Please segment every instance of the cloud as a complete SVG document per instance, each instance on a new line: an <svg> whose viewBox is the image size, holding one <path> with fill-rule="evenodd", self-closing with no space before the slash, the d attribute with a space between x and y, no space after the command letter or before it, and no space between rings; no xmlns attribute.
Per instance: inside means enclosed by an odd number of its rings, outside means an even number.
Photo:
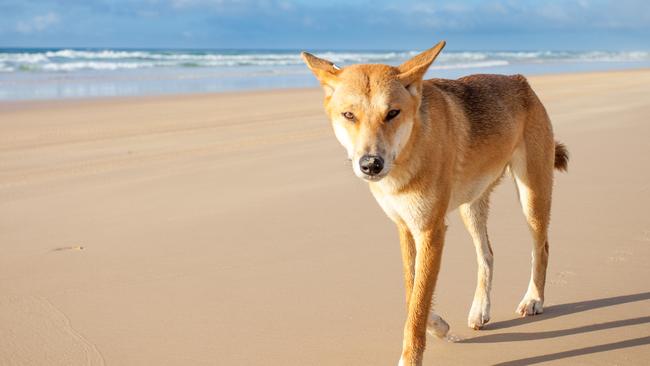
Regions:
<svg viewBox="0 0 650 366"><path fill-rule="evenodd" d="M586 46L584 40L608 42L604 46L648 49L647 37L650 33L650 0L470 0L403 0L398 3L392 0L69 0L63 1L41 0L0 0L0 45L90 45L168 47L211 47L234 48L240 47L287 48L308 46L322 48L402 48L425 43L433 37L444 37L464 44L473 39L467 47L482 47L497 39L513 39L513 46L540 47L536 41L565 42L563 47ZM575 35L573 42L564 39L569 35ZM63 25L69 19L76 20Z"/></svg>
<svg viewBox="0 0 650 366"><path fill-rule="evenodd" d="M20 33L26 34L43 31L60 22L60 18L58 14L54 12L50 12L42 15L37 15L28 20L20 21L16 24L16 31Z"/></svg>
<svg viewBox="0 0 650 366"><path fill-rule="evenodd" d="M468 1L464 4L448 0L441 0L436 2L422 1L408 2L404 5L388 5L384 8L411 20L416 27L450 31L531 31L566 30L591 30L648 29L650 24L650 3L646 0L552 0L543 2L531 1L496 0L486 1Z"/></svg>
<svg viewBox="0 0 650 366"><path fill-rule="evenodd" d="M261 11L266 12L275 10L282 11L290 11L296 8L292 2L287 0L169 0L169 4L171 8L179 10L196 9L204 9L209 11L228 12L236 12L242 14L254 14Z"/></svg>
<svg viewBox="0 0 650 366"><path fill-rule="evenodd" d="M252 6L257 5L256 2L247 0L169 0L173 8L205 7L209 8L220 9L235 7L239 6L242 7L248 7Z"/></svg>

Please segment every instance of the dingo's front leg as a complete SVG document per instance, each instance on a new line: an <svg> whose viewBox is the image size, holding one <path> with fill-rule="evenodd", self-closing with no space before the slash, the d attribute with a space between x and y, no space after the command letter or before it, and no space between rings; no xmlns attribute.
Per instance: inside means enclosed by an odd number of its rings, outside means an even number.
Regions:
<svg viewBox="0 0 650 366"><path fill-rule="evenodd" d="M490 295L493 272L493 254L487 232L487 219L489 207L489 200L490 188L482 196L471 203L467 203L460 206L459 210L464 223L473 240L475 246L478 266L477 277L477 284L475 293L468 319L468 326L473 329L477 330L482 328L490 319Z"/></svg>
<svg viewBox="0 0 650 366"><path fill-rule="evenodd" d="M416 250L414 238L407 226L403 223L398 223L397 225L399 233L401 250L403 265L404 278L406 302L406 308L408 313L410 297L412 292L414 282Z"/></svg>
<svg viewBox="0 0 650 366"><path fill-rule="evenodd" d="M427 322L433 294L440 267L445 231L445 226L441 219L440 222L429 229L413 235L417 250L415 261L415 273L413 286L408 304L408 315L404 330L403 350L399 365L402 366L421 365L423 352L425 348L426 338ZM444 323L439 317L438 319Z"/></svg>
<svg viewBox="0 0 650 366"><path fill-rule="evenodd" d="M408 315L409 303L414 283L416 250L414 238L406 225L402 223L398 223L398 227L403 263L404 278L406 301L406 309ZM446 321L432 311L431 311L428 318L427 327L427 332L430 334L439 338L443 338L448 334L449 326Z"/></svg>

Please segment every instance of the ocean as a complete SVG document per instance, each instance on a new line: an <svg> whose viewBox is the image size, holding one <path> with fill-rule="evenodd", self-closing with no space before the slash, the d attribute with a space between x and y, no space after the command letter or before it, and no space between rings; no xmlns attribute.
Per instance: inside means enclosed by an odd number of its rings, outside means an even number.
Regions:
<svg viewBox="0 0 650 366"><path fill-rule="evenodd" d="M195 93L280 88L312 87L318 84L300 58L298 50L156 50L136 49L0 48L0 100L25 100ZM478 73L522 74L529 75L570 72L610 70L650 67L650 51L616 52L594 51L579 52L561 51L444 51L429 70L427 77L457 78L463 75ZM419 50L393 51L363 51L309 50L314 54L328 59L343 67L353 63L382 63L397 65L416 54Z"/></svg>

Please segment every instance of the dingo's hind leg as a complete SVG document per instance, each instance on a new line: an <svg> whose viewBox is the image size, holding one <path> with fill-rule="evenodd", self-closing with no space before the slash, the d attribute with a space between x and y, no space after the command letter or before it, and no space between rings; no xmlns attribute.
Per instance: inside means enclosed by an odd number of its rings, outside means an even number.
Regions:
<svg viewBox="0 0 650 366"><path fill-rule="evenodd" d="M510 167L516 184L522 209L528 223L533 239L532 262L531 276L526 294L517 308L516 312L522 316L539 314L543 312L544 291L549 251L548 237L547 233L550 218L551 198L552 193L555 144L549 130L550 122L548 126L538 125L536 133L524 134L524 140L516 150L510 163Z"/></svg>

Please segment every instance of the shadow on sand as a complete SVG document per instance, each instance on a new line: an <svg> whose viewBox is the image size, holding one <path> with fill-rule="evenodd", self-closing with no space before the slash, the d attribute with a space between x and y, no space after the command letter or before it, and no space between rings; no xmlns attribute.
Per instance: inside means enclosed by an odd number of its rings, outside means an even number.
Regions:
<svg viewBox="0 0 650 366"><path fill-rule="evenodd" d="M483 328L486 330L496 330L555 318L571 314L610 306L646 300L650 300L650 292L643 293L611 297L564 304L548 306L544 308L544 313L536 316L519 318L488 324Z"/></svg>
<svg viewBox="0 0 650 366"><path fill-rule="evenodd" d="M489 324L483 329L490 330L496 330L546 320L589 310L633 302L650 300L650 292L591 300L551 306L545 308L544 314L533 317L519 318ZM490 334L460 341L457 343L492 343L526 341L551 338L635 325L650 323L650 316L644 316L635 318L599 323L573 328L540 332L517 332L494 334ZM613 350L650 344L650 336L610 343L555 353L514 360L495 364L499 366L514 366L535 364L565 358Z"/></svg>
<svg viewBox="0 0 650 366"><path fill-rule="evenodd" d="M641 317L614 321L594 324L573 328L540 332L533 332L529 333L521 332L505 333L486 335L460 341L457 343L493 343L536 340L552 338L590 332L634 325L646 323L650 323L650 316Z"/></svg>
<svg viewBox="0 0 650 366"><path fill-rule="evenodd" d="M534 364L583 355L614 350L650 344L650 336L622 341L577 349L555 353L519 359L495 364L494 366L521 366Z"/></svg>

